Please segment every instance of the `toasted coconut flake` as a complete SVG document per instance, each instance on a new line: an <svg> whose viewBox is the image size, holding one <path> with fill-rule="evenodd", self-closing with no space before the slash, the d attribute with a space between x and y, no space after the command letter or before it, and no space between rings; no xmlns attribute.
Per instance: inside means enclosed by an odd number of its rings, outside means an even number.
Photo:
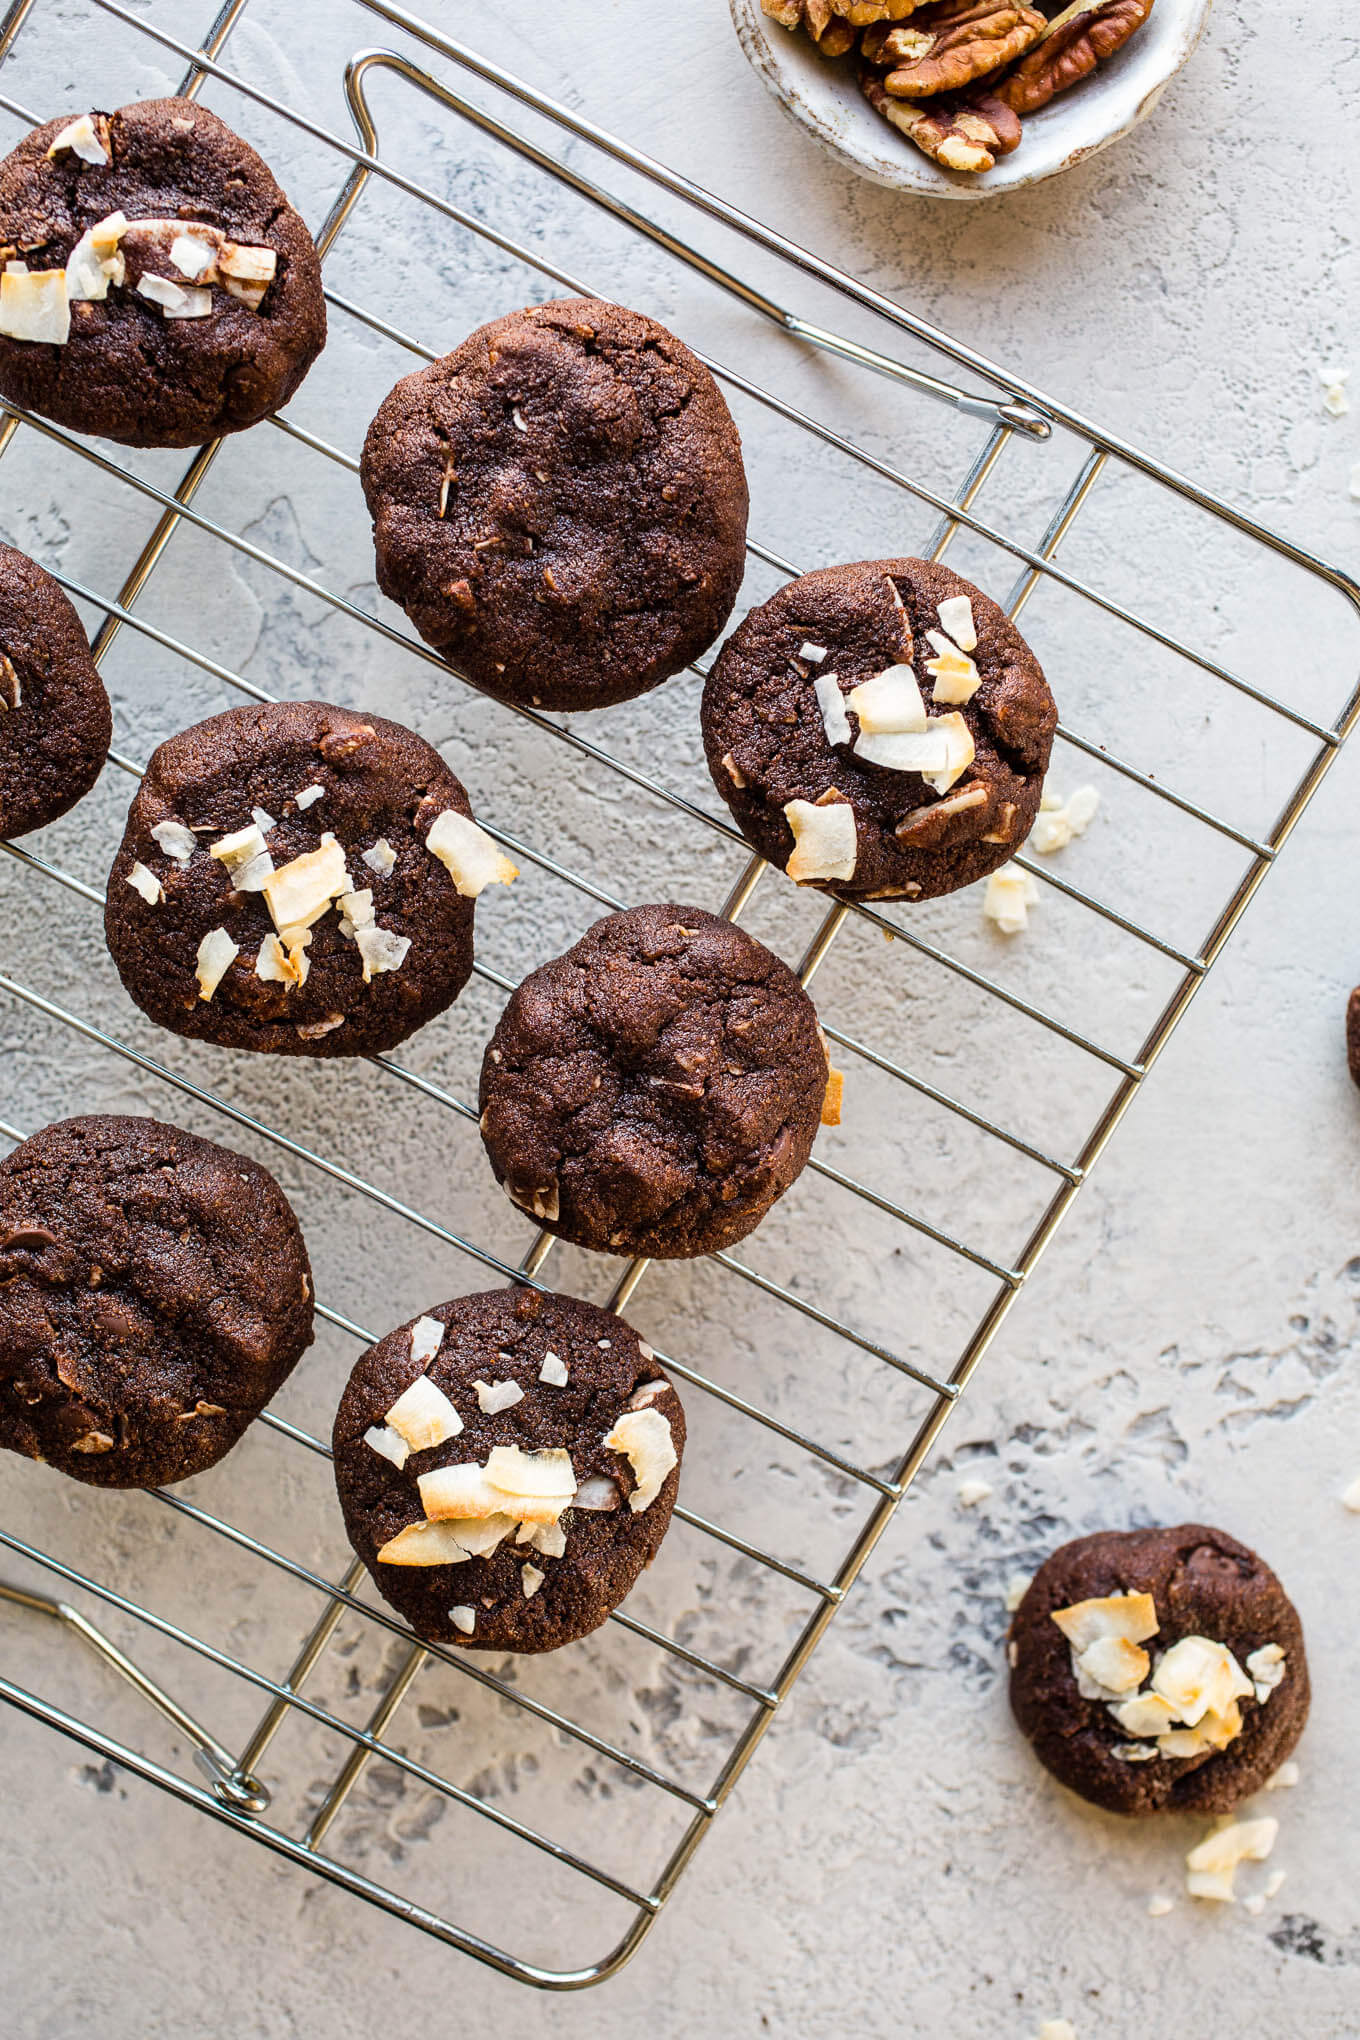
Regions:
<svg viewBox="0 0 1360 2040"><path fill-rule="evenodd" d="M1171 1731L1176 1718L1169 1702L1161 1695L1149 1692L1134 1693L1130 1698L1110 1702L1110 1712L1121 1727L1133 1736L1156 1738Z"/></svg>
<svg viewBox="0 0 1360 2040"><path fill-rule="evenodd" d="M170 263L191 282L195 282L214 266L214 250L201 239L182 232L172 240L169 251Z"/></svg>
<svg viewBox="0 0 1360 2040"><path fill-rule="evenodd" d="M1103 1637L1123 1637L1134 1643L1144 1642L1157 1633L1159 1622L1153 1596L1143 1591L1088 1599L1051 1612L1051 1618L1067 1639L1072 1649L1080 1655Z"/></svg>
<svg viewBox="0 0 1360 2040"><path fill-rule="evenodd" d="M485 1557L491 1555L517 1528L515 1520L506 1513L496 1513L488 1516L462 1519L449 1519L447 1526L462 1549L471 1557Z"/></svg>
<svg viewBox="0 0 1360 2040"><path fill-rule="evenodd" d="M786 873L795 883L848 879L854 876L857 859L857 834L853 807L845 801L811 803L800 798L784 804L783 812L794 835L794 848L785 866Z"/></svg>
<svg viewBox="0 0 1360 2040"><path fill-rule="evenodd" d="M800 660L810 665L819 665L824 662L828 655L827 648L812 641L804 641L801 645L797 655Z"/></svg>
<svg viewBox="0 0 1360 2040"><path fill-rule="evenodd" d="M298 927L309 927L322 917L339 894L351 890L344 852L332 834L325 834L316 850L304 853L278 868L271 874L262 888L266 902L277 929L281 931Z"/></svg>
<svg viewBox="0 0 1360 2040"><path fill-rule="evenodd" d="M1273 1849L1278 1832L1278 1821L1270 1816L1230 1824L1215 1830L1187 1854L1186 1888L1191 1896L1227 1902L1235 1901L1234 1878L1237 1866L1244 1860L1266 1860Z"/></svg>
<svg viewBox="0 0 1360 2040"><path fill-rule="evenodd" d="M559 1523L547 1524L525 1523L520 1526L515 1540L517 1545L526 1545L549 1557L560 1557L566 1554L566 1536Z"/></svg>
<svg viewBox="0 0 1360 2040"><path fill-rule="evenodd" d="M656 1498L669 1474L678 1462L669 1422L660 1411L650 1407L627 1410L620 1416L604 1441L606 1447L625 1455L632 1465L637 1484L628 1497L629 1508L635 1513L645 1511Z"/></svg>
<svg viewBox="0 0 1360 2040"><path fill-rule="evenodd" d="M545 1352L538 1376L539 1381L552 1386L566 1386L569 1378L567 1366L556 1353L550 1350Z"/></svg>
<svg viewBox="0 0 1360 2040"><path fill-rule="evenodd" d="M522 1593L526 1599L532 1598L539 1590L544 1583L546 1576L542 1571L527 1561L521 1568Z"/></svg>
<svg viewBox="0 0 1360 2040"><path fill-rule="evenodd" d="M158 905L165 900L165 892L160 880L142 863L139 861L134 863L127 875L126 882L136 890L149 905Z"/></svg>
<svg viewBox="0 0 1360 2040"><path fill-rule="evenodd" d="M465 897L477 898L488 885L496 883L509 884L520 874L487 832L470 819L451 809L444 809L436 818L426 836L426 847L448 870L459 893Z"/></svg>
<svg viewBox="0 0 1360 2040"><path fill-rule="evenodd" d="M423 1451L439 1445L460 1434L464 1424L449 1399L427 1375L419 1375L403 1392L385 1414L385 1421L404 1438L412 1451Z"/></svg>
<svg viewBox="0 0 1360 2040"><path fill-rule="evenodd" d="M363 981L368 984L375 975L400 969L412 946L411 938L370 923L358 926L355 931L355 940L363 968Z"/></svg>
<svg viewBox="0 0 1360 2040"><path fill-rule="evenodd" d="M963 705L972 700L981 685L981 676L972 659L944 633L931 630L925 633L937 656L926 662L926 670L934 682L933 697L936 703Z"/></svg>
<svg viewBox="0 0 1360 2040"><path fill-rule="evenodd" d="M1011 861L988 877L983 900L983 913L1002 933L1010 934L1022 931L1028 924L1028 909L1039 900L1039 889L1033 877L1021 867Z"/></svg>
<svg viewBox="0 0 1360 2040"><path fill-rule="evenodd" d="M210 1003L220 982L239 952L239 948L224 928L218 927L208 932L202 939L197 949L196 970L200 1000Z"/></svg>
<svg viewBox="0 0 1360 2040"><path fill-rule="evenodd" d="M451 1624L463 1633L469 1635L474 1633L476 1621L475 1609L467 1605L461 1604L452 1607L449 1612Z"/></svg>
<svg viewBox="0 0 1360 2040"><path fill-rule="evenodd" d="M829 1067L826 1088L823 1099L820 1118L823 1126L834 1127L841 1125L844 1085L844 1071Z"/></svg>
<svg viewBox="0 0 1360 2040"><path fill-rule="evenodd" d="M445 1337L445 1327L441 1321L426 1314L415 1321L410 1332L410 1353L413 1361L423 1364L437 1353Z"/></svg>
<svg viewBox="0 0 1360 2040"><path fill-rule="evenodd" d="M1139 1762L1155 1760L1160 1755L1156 1743L1141 1741L1117 1743L1111 1746L1111 1755L1122 1762Z"/></svg>
<svg viewBox="0 0 1360 2040"><path fill-rule="evenodd" d="M575 1494L577 1485L569 1451L564 1448L527 1452L514 1444L494 1446L489 1453L486 1466L486 1479L503 1496L513 1497L516 1505L529 1502L555 1504L547 1515L525 1507L516 1509L522 1520L554 1520Z"/></svg>
<svg viewBox="0 0 1360 2040"><path fill-rule="evenodd" d="M473 1384L481 1412L488 1415L496 1415L514 1406L524 1398L524 1391L517 1382L510 1380L492 1384L477 1378Z"/></svg>
<svg viewBox="0 0 1360 2040"><path fill-rule="evenodd" d="M619 1506L622 1498L621 1491L616 1482L607 1476L598 1474L587 1478L576 1491L571 1505L585 1512L595 1513L611 1512Z"/></svg>
<svg viewBox="0 0 1360 2040"><path fill-rule="evenodd" d="M306 982L310 967L310 961L301 942L287 947L280 936L269 934L262 941L256 958L255 973L262 981L283 983L300 987Z"/></svg>
<svg viewBox="0 0 1360 2040"><path fill-rule="evenodd" d="M438 1468L420 1475L417 1482L426 1515L432 1520L485 1518L512 1513L506 1495L492 1487L486 1477L485 1469L474 1462L463 1462Z"/></svg>
<svg viewBox="0 0 1360 2040"><path fill-rule="evenodd" d="M1107 1691L1120 1694L1133 1692L1141 1685L1150 1668L1149 1654L1139 1645L1120 1635L1107 1635L1098 1638L1081 1653L1078 1659L1079 1669L1091 1680Z"/></svg>
<svg viewBox="0 0 1360 2040"><path fill-rule="evenodd" d="M1286 1653L1277 1643L1269 1643L1250 1653L1245 1662L1245 1670L1254 1683L1255 1696L1259 1704L1264 1704L1270 1694L1284 1679L1286 1668Z"/></svg>
<svg viewBox="0 0 1360 2040"><path fill-rule="evenodd" d="M362 862L378 875L390 874L396 863L396 853L386 838L380 838L367 850L362 853Z"/></svg>
<svg viewBox="0 0 1360 2040"><path fill-rule="evenodd" d="M1269 1791L1292 1788L1298 1784L1301 1774L1299 1765L1295 1760L1291 1759L1281 1764L1275 1772L1266 1780L1265 1789Z"/></svg>
<svg viewBox="0 0 1360 2040"><path fill-rule="evenodd" d="M849 705L858 716L862 736L926 732L928 725L927 711L913 667L907 664L894 664L855 686L849 697Z"/></svg>
<svg viewBox="0 0 1360 2040"><path fill-rule="evenodd" d="M217 255L217 266L223 277L249 284L266 285L274 279L277 268L277 253L272 247L250 244L242 244L229 239L223 241Z"/></svg>
<svg viewBox="0 0 1360 2040"><path fill-rule="evenodd" d="M451 1524L418 1521L407 1526L379 1549L376 1555L379 1562L395 1565L424 1567L465 1563L470 1555L456 1539Z"/></svg>
<svg viewBox="0 0 1360 2040"><path fill-rule="evenodd" d="M977 636L971 600L966 594L948 598L936 607L942 629L962 652L971 653L977 647Z"/></svg>
<svg viewBox="0 0 1360 2040"><path fill-rule="evenodd" d="M31 271L7 268L0 278L0 334L17 340L62 345L69 339L70 315L65 270Z"/></svg>
<svg viewBox="0 0 1360 2040"><path fill-rule="evenodd" d="M324 797L325 788L317 783L311 783L296 794L294 798L296 807L301 811L305 811Z"/></svg>
<svg viewBox="0 0 1360 2040"><path fill-rule="evenodd" d="M92 114L86 113L75 118L60 130L47 151L48 159L67 149L92 166L107 167L112 160L108 145L107 124L101 117L98 126Z"/></svg>
<svg viewBox="0 0 1360 2040"><path fill-rule="evenodd" d="M951 752L948 736L933 725L925 731L878 734L862 732L855 742L854 755L860 761L886 770L918 773L924 776L943 774L948 768Z"/></svg>
<svg viewBox="0 0 1360 2040"><path fill-rule="evenodd" d="M852 735L844 699L837 676L833 671L819 675L814 684L814 691L822 717L824 730L828 743L833 746L850 742Z"/></svg>
<svg viewBox="0 0 1360 2040"><path fill-rule="evenodd" d="M197 847L196 838L186 826L177 820L167 820L153 826L150 831L151 836L161 850L174 861L182 865L189 863Z"/></svg>
<svg viewBox="0 0 1360 2040"><path fill-rule="evenodd" d="M258 825L252 821L248 826L220 838L209 846L209 856L224 864L233 875L240 869L269 856L264 836Z"/></svg>
<svg viewBox="0 0 1360 2040"><path fill-rule="evenodd" d="M399 1469L404 1467L410 1452L410 1445L396 1430L387 1425L370 1427L363 1433L363 1440L374 1451L388 1460Z"/></svg>
<svg viewBox="0 0 1360 2040"><path fill-rule="evenodd" d="M1168 1700L1182 1723L1193 1728L1209 1710L1225 1716L1237 1698L1254 1695L1253 1682L1227 1647L1201 1635L1184 1636L1158 1658L1151 1679L1152 1688Z"/></svg>

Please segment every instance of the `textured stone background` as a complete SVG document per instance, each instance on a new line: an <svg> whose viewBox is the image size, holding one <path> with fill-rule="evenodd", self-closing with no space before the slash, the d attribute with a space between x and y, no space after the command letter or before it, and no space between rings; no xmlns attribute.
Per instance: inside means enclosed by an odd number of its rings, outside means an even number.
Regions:
<svg viewBox="0 0 1360 2040"><path fill-rule="evenodd" d="M0 1718L8 1846L0 1855L4 2029L20 2036L351 2036L492 2024L503 2034L961 2034L1018 2040L1065 2014L1083 2040L1123 2040L1174 2023L1250 2037L1360 2033L1360 1822L1350 1705L1360 1667L1354 1582L1360 1527L1338 1496L1358 1471L1356 1103L1340 1052L1341 1001L1360 968L1349 884L1357 760L1340 762L1008 1323L936 1454L637 1962L601 1992L548 2004L266 1856L20 1717ZM1355 34L1285 0L1218 10L1198 55L1139 134L1057 182L991 206L931 208L837 174L766 98L735 50L722 0L428 3L432 18L1318 550L1355 561L1357 419L1324 416L1317 370L1355 347ZM1178 1874L1194 1825L1130 1830L1062 1795L1010 1733L1000 1672L1005 1580L1084 1528L1203 1515L1261 1545L1298 1599L1312 1640L1316 1697L1296 1790L1271 1796L1286 1886L1260 1917L1185 1901ZM238 555L183 529L138 609L264 688L375 704L442 745L486 817L617 896L722 898L741 857ZM373 87L385 152L404 170L578 277L639 305L942 491L957 486L980 428L782 343L748 313L385 78ZM493 1193L472 1131L370 1071L272 1069L155 1036L121 996L87 902L0 859L6 971L505 1256L524 1250L524 1226ZM1066 561L1238 669L1330 718L1354 681L1360 632L1334 601L1115 475L1102 482ZM375 1328L479 1281L476 1266L6 995L2 1113L24 1127L75 1108L157 1109L270 1159L299 1205L328 1301ZM1044 592L1025 618L1070 722L1248 827L1266 826L1307 750L1266 716L1072 600ZM1068 1155L1107 1088L1099 1072L861 924L849 926L816 984L828 1018ZM276 1675L315 1608L306 1591L144 1497L96 1496L12 1463L0 1475L3 1524ZM657 1342L863 1464L889 1465L923 1408L911 1385L710 1267L649 1274L631 1314ZM529 1956L566 1965L602 1956L624 1916L388 1766L372 1766L329 1840L347 1862ZM429 1667L398 1720L400 1746L501 1808L647 1880L676 1828L664 1805L443 1668ZM919 1362L946 1368L990 1288L952 1258L806 1177L746 1256ZM1001 1259L1017 1254L1046 1188L1030 1165L852 1062L847 1123L823 1155ZM964 895L912 924L1036 1002L1131 1053L1173 975L1154 955L1049 892L1028 935L1007 948ZM511 257L375 187L334 254L328 280L438 348L545 287ZM223 452L199 500L204 512L364 607L380 608L357 486L268 426ZM692 1506L810 1568L834 1568L864 1511L858 1490L694 1392L686 1497ZM743 1714L731 1693L614 1630L521 1681L696 1787L708 1783ZM734 399L751 458L754 534L803 565L929 543L933 520L907 497ZM1060 871L1187 946L1201 938L1237 867L1221 847L1108 773L1103 814ZM23 431L0 463L0 529L52 566L106 593L117 589L156 512L122 485ZM772 1676L806 1603L717 1545L677 1529L634 1611L750 1679ZM166 90L179 66L85 0L38 0L0 89L39 115ZM325 1466L262 1431L192 1490L192 1500L333 1578L345 1559ZM226 60L320 120L344 128L343 61L391 32L352 4L251 0ZM64 1638L5 1614L4 1671L178 1769L185 1751ZM218 682L126 631L105 663L127 756L235 698ZM343 316L293 415L353 455L376 402L410 358ZM593 918L589 898L528 863L520 886L482 909L480 954L507 972L552 952ZM705 802L691 679L585 725L590 736ZM1023 541L1036 539L1078 456L1061 442L1007 451L978 507ZM259 142L316 225L337 188L336 158L228 90L204 96ZM105 1622L233 1742L250 1732L259 1699L110 1612ZM844 306L573 148L568 156L821 319L869 332ZM466 1097L496 1002L485 983L402 1053L405 1064ZM117 773L33 848L94 886L107 868L129 786ZM398 1650L348 1621L309 1691L362 1722ZM266 1767L295 1832L343 1753L334 1740L291 1726ZM290 1420L324 1431L354 1345L327 1332L279 1403ZM817 926L815 906L767 878L748 923L792 958ZM967 540L953 557L999 594L1015 572L998 548ZM206 28L210 7L157 1L130 11L186 36ZM603 1297L610 1272L561 1252L556 1279ZM173 487L180 458L137 455L136 471ZM1095 773L1060 750L1053 777L1065 789ZM993 1493L965 1511L958 1484L980 1474Z"/></svg>

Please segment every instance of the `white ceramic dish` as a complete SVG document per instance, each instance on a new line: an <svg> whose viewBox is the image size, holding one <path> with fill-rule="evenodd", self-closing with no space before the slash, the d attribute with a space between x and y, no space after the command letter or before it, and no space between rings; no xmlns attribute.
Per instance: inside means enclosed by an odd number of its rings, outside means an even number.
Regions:
<svg viewBox="0 0 1360 2040"><path fill-rule="evenodd" d="M874 113L857 89L852 58L826 60L805 34L789 32L764 14L759 0L728 0L743 51L768 88L792 118L834 156L880 184L921 195L956 200L982 199L1041 181L1075 165L1132 130L1151 112L1165 87L1192 54L1209 17L1212 0L1157 0L1146 23L1120 52L1085 81L1025 120L1021 146L980 177L949 171L934 163Z"/></svg>

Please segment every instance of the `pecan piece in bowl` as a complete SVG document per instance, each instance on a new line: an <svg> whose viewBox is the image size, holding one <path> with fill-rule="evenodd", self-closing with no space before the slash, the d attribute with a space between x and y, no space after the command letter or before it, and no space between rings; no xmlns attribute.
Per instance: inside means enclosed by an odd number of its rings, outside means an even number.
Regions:
<svg viewBox="0 0 1360 2040"><path fill-rule="evenodd" d="M1022 57L1038 40L1048 25L1045 16L1031 6L1004 4L1004 0L931 0L904 25L878 24L865 30L862 46L863 59L883 73L884 88L892 97L913 100L961 89Z"/></svg>
<svg viewBox="0 0 1360 2040"><path fill-rule="evenodd" d="M922 0L761 0L763 13L791 30L804 29L825 56L838 56L853 47L859 29L872 24L903 21L920 6Z"/></svg>
<svg viewBox="0 0 1360 2040"><path fill-rule="evenodd" d="M935 95L923 104L890 98L877 72L866 66L860 73L861 88L870 105L929 157L949 169L977 173L992 169L998 156L1011 153L1021 141L1021 124L1014 111L981 88L962 95Z"/></svg>
<svg viewBox="0 0 1360 2040"><path fill-rule="evenodd" d="M1039 39L995 86L996 94L1017 114L1029 114L1048 104L1056 95L1079 83L1127 42L1149 16L1154 0L1076 0L1048 22Z"/></svg>

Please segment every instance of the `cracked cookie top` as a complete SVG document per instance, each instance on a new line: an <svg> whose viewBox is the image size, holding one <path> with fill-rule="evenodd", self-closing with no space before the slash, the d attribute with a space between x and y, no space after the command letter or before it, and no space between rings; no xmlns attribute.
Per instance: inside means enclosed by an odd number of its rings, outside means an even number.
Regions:
<svg viewBox="0 0 1360 2040"><path fill-rule="evenodd" d="M796 880L849 900L936 897L983 877L1006 862L1027 834L1037 813L1056 724L1056 707L1034 654L998 606L971 584L937 563L903 557L821 569L794 580L746 618L724 647L704 687L702 718L706 754L715 783L752 846Z"/></svg>
<svg viewBox="0 0 1360 2040"><path fill-rule="evenodd" d="M48 1125L0 1162L0 1444L93 1485L140 1488L184 1479L221 1459L280 1387L312 1339L312 1290L308 1258L296 1219L275 1178L251 1159L167 1124L141 1118L94 1114Z"/></svg>
<svg viewBox="0 0 1360 2040"><path fill-rule="evenodd" d="M367 433L362 465L382 590L404 606L417 630L473 684L504 701L556 709L594 708L638 696L679 671L712 643L729 615L742 581L748 496L737 431L713 376L682 342L648 317L601 301L574 298L516 312L481 327L448 356L396 384Z"/></svg>
<svg viewBox="0 0 1360 2040"><path fill-rule="evenodd" d="M574 948L530 974L510 999L485 1055L480 1090L483 1138L493 1170L512 1200L561 1237L600 1251L681 1259L728 1246L748 1234L801 1172L815 1139L828 1081L827 1060L812 1003L787 966L739 927L694 907L663 903L635 908L599 921Z"/></svg>
<svg viewBox="0 0 1360 2040"><path fill-rule="evenodd" d="M318 255L307 228L256 151L198 102L170 97L50 121L33 130L0 166L0 392L70 428L136 446L189 446L249 426L290 399L325 343L326 319Z"/></svg>

